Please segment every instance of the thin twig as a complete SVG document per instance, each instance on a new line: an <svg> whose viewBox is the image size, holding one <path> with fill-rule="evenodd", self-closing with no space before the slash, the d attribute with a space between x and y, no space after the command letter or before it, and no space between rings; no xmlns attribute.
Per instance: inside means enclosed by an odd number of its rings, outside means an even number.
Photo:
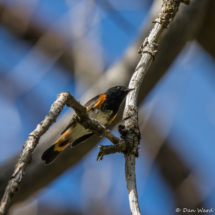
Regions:
<svg viewBox="0 0 215 215"><path fill-rule="evenodd" d="M57 99L51 107L49 113L41 123L37 127L32 133L30 133L28 138L24 145L23 149L20 155L13 174L6 188L5 192L1 201L0 210L0 215L6 214L9 207L11 201L16 191L18 191L21 182L26 168L27 164L31 161L34 150L38 143L40 138L49 128L56 120L64 106L65 105L73 108L76 112L78 116L75 117L75 119L81 122L85 128L89 129L94 132L100 136L102 135L106 137L115 144L119 143L121 141L116 137L108 130L97 121L89 118L85 108L71 96L69 92L64 92L58 95Z"/></svg>

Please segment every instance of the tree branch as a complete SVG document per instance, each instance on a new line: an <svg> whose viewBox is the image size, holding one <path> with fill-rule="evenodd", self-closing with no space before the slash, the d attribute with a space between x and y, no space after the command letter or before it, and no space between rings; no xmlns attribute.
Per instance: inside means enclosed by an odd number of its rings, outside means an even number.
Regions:
<svg viewBox="0 0 215 215"><path fill-rule="evenodd" d="M30 133L28 138L24 145L23 149L20 155L13 174L10 179L5 191L5 192L1 201L0 210L0 214L4 215L7 211L14 194L19 188L19 186L22 180L25 169L26 166L29 161L31 161L33 152L38 143L40 138L56 120L57 117L60 113L63 107L66 103L67 99L64 95L65 94L61 94L51 107L49 114L45 117L44 121L42 121L32 133Z"/></svg>
<svg viewBox="0 0 215 215"><path fill-rule="evenodd" d="M99 152L97 156L97 161L98 161L102 160L104 155L107 155L117 153L125 153L128 151L128 147L127 144L126 144L122 141L121 143L114 145L110 145L102 146L104 145L99 145Z"/></svg>
<svg viewBox="0 0 215 215"><path fill-rule="evenodd" d="M89 129L99 135L102 135L106 137L115 144L121 141L116 137L114 135L97 121L93 119L90 119L86 111L86 108L84 107L71 96L69 92L64 92L58 95L57 99L51 107L49 114L45 118L29 136L27 140L24 144L23 150L20 155L13 174L6 188L5 192L1 201L0 210L0 215L6 214L9 207L11 201L14 195L18 190L24 174L27 164L31 161L34 150L38 143L40 138L49 128L56 120L64 106L65 105L73 108L77 114L74 118L76 120L83 124L86 129Z"/></svg>
<svg viewBox="0 0 215 215"><path fill-rule="evenodd" d="M138 148L140 136L139 128L138 123L138 117L137 100L139 92L140 86L146 73L148 69L155 57L160 39L164 31L169 25L174 18L178 10L180 4L180 0L176 1L172 0L163 0L161 11L158 16L158 17L154 22L156 23L153 28L148 38L146 38L140 49L142 56L129 83L129 88L136 88L126 97L126 103L123 116L124 121L123 126L125 127L121 130L122 138L127 144L133 144L134 150L130 153L125 155L125 172L128 191L130 207L132 215L141 215L138 202L138 198L136 186L135 161L135 156L138 156Z"/></svg>

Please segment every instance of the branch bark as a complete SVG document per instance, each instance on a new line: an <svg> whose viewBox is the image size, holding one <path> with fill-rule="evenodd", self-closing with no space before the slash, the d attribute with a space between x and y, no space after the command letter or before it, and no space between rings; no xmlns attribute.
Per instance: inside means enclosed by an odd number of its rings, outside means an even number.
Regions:
<svg viewBox="0 0 215 215"><path fill-rule="evenodd" d="M139 207L137 191L136 186L135 161L135 156L138 156L138 148L140 136L138 121L138 115L137 102L140 86L147 71L155 57L160 39L164 31L169 25L174 18L178 10L180 4L180 0L176 1L172 0L163 0L162 7L157 19L155 20L155 24L148 38L146 38L140 49L142 56L129 83L129 88L135 88L135 90L128 95L126 99L126 103L123 116L124 123L121 127L123 126L123 129L120 128L123 140L128 144L133 144L134 148L133 148L132 152L125 155L125 173L128 191L130 207L132 215L141 215ZM182 2L188 4L190 1Z"/></svg>
<svg viewBox="0 0 215 215"><path fill-rule="evenodd" d="M23 150L20 155L13 174L6 188L5 192L1 201L0 210L0 215L6 214L7 211L10 205L10 203L14 195L18 190L24 174L27 164L31 161L34 150L38 143L40 138L49 128L56 120L64 106L66 105L74 109L78 116L79 117L75 116L74 119L82 123L85 128L90 130L97 134L106 136L109 140L113 141L114 144L119 143L120 140L116 137L109 131L97 121L89 118L85 108L71 96L69 92L66 92L59 94L57 99L51 107L49 113L41 123L37 127L33 132L29 134L29 138L27 140L24 144Z"/></svg>
<svg viewBox="0 0 215 215"><path fill-rule="evenodd" d="M138 148L140 137L138 122L138 117L137 100L141 84L146 73L155 57L158 48L158 44L162 35L165 30L169 25L174 18L178 10L180 4L180 0L176 1L170 0L163 0L161 11L158 16L158 17L154 22L156 23L153 28L148 38L146 38L144 42L141 46L139 51L142 55L141 59L138 64L132 77L129 84L129 88L134 88L135 90L128 95L126 99L126 103L123 116L124 123L120 126L119 130L122 135L122 139L124 140L127 145L133 145L133 150L125 155L125 175L126 179L129 198L130 208L132 215L141 215L139 207L137 190L136 187L135 159L138 155ZM184 1L182 2L188 4L190 1Z"/></svg>
<svg viewBox="0 0 215 215"><path fill-rule="evenodd" d="M110 145L102 146L104 145L99 145L99 152L97 156L97 161L98 161L102 160L104 155L107 155L117 153L127 153L128 149L128 146L123 142L120 143L115 145Z"/></svg>

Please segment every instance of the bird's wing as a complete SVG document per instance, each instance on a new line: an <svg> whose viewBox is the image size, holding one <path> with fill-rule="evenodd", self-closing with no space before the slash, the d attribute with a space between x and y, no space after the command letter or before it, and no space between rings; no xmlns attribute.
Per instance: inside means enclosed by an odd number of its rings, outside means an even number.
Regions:
<svg viewBox="0 0 215 215"><path fill-rule="evenodd" d="M86 106L87 112L91 110L93 108L100 108L102 104L105 100L106 98L106 94L101 94L97 96L88 101L84 106L85 108ZM73 119L74 118L72 118L69 123L66 127L61 134L61 135L69 128L75 123Z"/></svg>

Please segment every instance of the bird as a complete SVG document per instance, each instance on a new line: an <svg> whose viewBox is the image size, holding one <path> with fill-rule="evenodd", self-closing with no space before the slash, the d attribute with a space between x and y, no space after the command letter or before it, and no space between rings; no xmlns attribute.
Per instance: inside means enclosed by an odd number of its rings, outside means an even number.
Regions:
<svg viewBox="0 0 215 215"><path fill-rule="evenodd" d="M135 90L133 89L122 86L116 86L109 89L104 93L96 96L87 102L84 106L90 118L95 119L99 121L101 125L105 126L113 121L116 117L120 106L130 91ZM50 147L43 153L41 158L45 163L45 165L52 163L67 146L71 145L72 148L79 144L83 142L95 134L91 130L86 129L79 123L75 121L73 117L68 124L61 134L62 136Z"/></svg>

